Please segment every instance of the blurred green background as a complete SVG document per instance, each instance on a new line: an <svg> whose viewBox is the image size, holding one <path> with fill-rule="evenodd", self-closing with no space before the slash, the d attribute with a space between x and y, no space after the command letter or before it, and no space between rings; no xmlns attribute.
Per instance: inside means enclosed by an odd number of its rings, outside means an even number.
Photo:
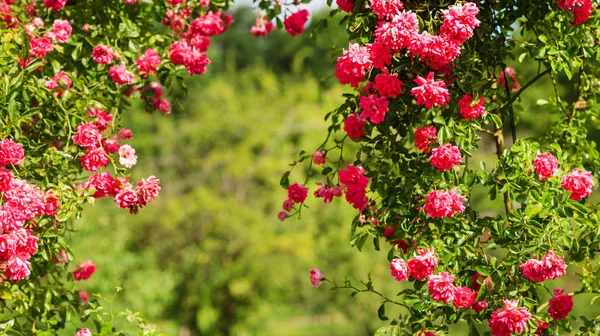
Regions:
<svg viewBox="0 0 600 336"><path fill-rule="evenodd" d="M372 335L377 328L387 324L377 318L378 298L365 293L350 298L350 292L328 290L327 284L317 290L311 286L308 277L311 268L318 267L326 276L341 279L345 276L357 284L371 273L376 289L393 297L402 287L390 277L386 259L387 247L376 253L368 244L362 253L350 247L350 225L356 211L339 199L327 205L309 196L310 211L304 211L302 219L291 218L280 224L276 216L287 193L279 185L279 178L302 149L310 152L324 140L328 124L323 119L325 114L343 102L343 90L333 76L335 50L347 46L345 31L330 20L328 30L312 40L308 32L295 38L281 32L275 32L265 38L256 38L248 32L255 19L252 10L242 8L235 13L235 23L228 33L214 39L209 53L212 63L207 74L188 80L189 92L171 116L147 114L138 106L124 116L124 125L133 130L134 139L129 142L137 151L139 162L132 171L134 181L153 174L161 178L162 196L136 216L120 209L109 199L102 199L87 208L70 241L77 263L91 258L99 268L90 280L78 283L84 291L110 296L117 283L125 289L115 300L115 310L128 308L142 313L167 335ZM527 91L517 112L519 137L541 134L557 116L535 102L552 94L551 82L544 78ZM489 201L482 186L471 201L484 214L502 211L502 203ZM485 138L475 160L494 162L494 145ZM524 64L516 66L523 83L536 74L537 66ZM291 182L304 180L305 172L300 168L291 173ZM576 304L574 315L591 312L587 304ZM387 316L394 316L402 312L387 305ZM563 281L560 285L571 291L577 286ZM452 335L465 335L465 331L458 325ZM579 296L576 302L589 303L589 297ZM564 99L572 99L569 92L563 91Z"/></svg>

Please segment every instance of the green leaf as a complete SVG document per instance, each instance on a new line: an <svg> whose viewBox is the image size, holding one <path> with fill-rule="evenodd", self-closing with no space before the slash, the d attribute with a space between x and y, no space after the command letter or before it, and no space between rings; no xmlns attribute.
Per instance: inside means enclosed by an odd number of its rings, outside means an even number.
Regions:
<svg viewBox="0 0 600 336"><path fill-rule="evenodd" d="M543 205L540 203L536 203L528 203L525 209L525 213L527 216L532 217L536 215L543 210Z"/></svg>
<svg viewBox="0 0 600 336"><path fill-rule="evenodd" d="M543 35L539 35L538 38L541 42L546 43L547 43L547 38L546 36L542 34Z"/></svg>
<svg viewBox="0 0 600 336"><path fill-rule="evenodd" d="M280 180L280 186L286 189L289 187L289 176L291 172L290 171L286 171L282 176Z"/></svg>
<svg viewBox="0 0 600 336"><path fill-rule="evenodd" d="M385 304L381 304L377 312L378 316L380 320L385 321L389 319L386 315L385 317Z"/></svg>
<svg viewBox="0 0 600 336"><path fill-rule="evenodd" d="M485 276L489 276L489 270L488 266L484 265L478 265L477 267L476 265L476 270L480 275Z"/></svg>
<svg viewBox="0 0 600 336"><path fill-rule="evenodd" d="M501 128L503 123L499 116L496 114L491 113L490 116L492 119L496 127L497 128Z"/></svg>
<svg viewBox="0 0 600 336"><path fill-rule="evenodd" d="M569 200L566 205L572 209L582 214L587 214L589 210L586 206L579 203L575 201Z"/></svg>
<svg viewBox="0 0 600 336"><path fill-rule="evenodd" d="M395 325L390 325L392 326L385 326L380 328L376 330L374 336L389 336L393 335L394 331L398 329L399 327Z"/></svg>
<svg viewBox="0 0 600 336"><path fill-rule="evenodd" d="M446 125L446 122L443 116L436 116L433 120L433 122L437 124Z"/></svg>
<svg viewBox="0 0 600 336"><path fill-rule="evenodd" d="M476 301L478 302L483 300L485 297L488 291L488 287L487 284L483 283L478 293Z"/></svg>

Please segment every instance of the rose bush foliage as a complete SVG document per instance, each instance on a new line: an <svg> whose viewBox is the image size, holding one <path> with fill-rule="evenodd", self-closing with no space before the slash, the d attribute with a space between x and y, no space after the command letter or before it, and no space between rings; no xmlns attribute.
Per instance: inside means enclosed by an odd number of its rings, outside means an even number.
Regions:
<svg viewBox="0 0 600 336"><path fill-rule="evenodd" d="M292 166L311 159L305 184L290 184L290 171L283 175L280 183L291 192L278 217L282 220L302 212L304 199L291 197L299 190L311 187L310 193L327 201L338 195L360 212L351 226L351 245L363 250L369 241L377 251L389 243L390 281L402 281L402 289L394 298L376 291L370 278L357 287L348 280L341 282L329 279L326 270L313 269L310 279L315 287L328 280L334 289L352 289L352 295L371 291L383 300L377 315L383 320L389 319L385 314L386 305L400 305L405 311L379 330L376 335L443 335L451 324L467 322L471 334L513 335L564 334L579 326L578 335L596 335L599 330L598 320L567 318L573 306L573 295L597 292L599 204L590 200L599 173L600 157L595 143L588 137L589 128L598 128L599 14L591 1L433 1L427 2L390 0L352 1L337 0L351 42L337 60L335 75L340 83L355 89L340 107L324 117L331 122L328 137L312 156L302 152ZM542 136L534 139L515 132L521 94L543 78L551 79L555 94L537 101L559 120ZM504 214L482 214L471 198L475 187L487 188L489 199L503 202ZM491 168L471 158L483 152L482 139L495 144L496 164ZM579 278L580 288L569 294L547 282L565 276ZM523 78L510 65L516 62L535 64L538 70L533 78ZM567 83L572 99L566 100L557 88L559 80ZM350 162L344 148L357 148Z"/></svg>

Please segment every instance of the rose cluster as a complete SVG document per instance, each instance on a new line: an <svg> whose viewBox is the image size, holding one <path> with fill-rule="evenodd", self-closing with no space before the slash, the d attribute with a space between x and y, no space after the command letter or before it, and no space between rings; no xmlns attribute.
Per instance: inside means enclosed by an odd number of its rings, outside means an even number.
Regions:
<svg viewBox="0 0 600 336"><path fill-rule="evenodd" d="M593 176L591 172L587 172L577 168L574 168L571 173L563 176L561 186L566 190L571 192L570 197L572 200L579 201L591 194L593 185L594 185ZM533 161L535 171L540 181L548 179L556 175L558 164L558 159L550 153L544 152L546 153L539 153Z"/></svg>
<svg viewBox="0 0 600 336"><path fill-rule="evenodd" d="M565 10L569 10L573 15L574 19L572 23L577 25L585 23L591 15L594 9L592 4L592 0L558 0L558 7Z"/></svg>
<svg viewBox="0 0 600 336"><path fill-rule="evenodd" d="M74 143L86 151L80 158L83 169L92 172L96 172L110 163L109 155L118 155L118 163L127 168L132 168L137 162L136 152L130 145L120 144L118 140L131 139L133 135L129 129L122 129L114 136L110 138L104 132L113 118L112 114L107 114L105 110L90 109L89 117L90 121L79 125L76 133L72 139ZM101 172L91 176L83 186L84 189L94 189L93 198L100 198L108 195L113 197L119 208L129 209L131 213L136 213L138 209L145 206L157 197L161 189L159 180L153 176L138 182L135 188L126 177L122 176L115 178L107 172Z"/></svg>
<svg viewBox="0 0 600 336"><path fill-rule="evenodd" d="M26 279L30 274L30 258L37 251L39 238L32 234L35 225L31 224L40 216L54 216L58 210L59 201L52 191L43 192L39 188L13 176L10 168L20 165L26 156L22 146L10 139L5 139L0 142L0 192L2 196L2 204L0 208L0 270L7 279L16 281Z"/></svg>
<svg viewBox="0 0 600 336"><path fill-rule="evenodd" d="M347 202L357 209L362 212L368 205L367 189L370 179L365 176L366 170L362 167L348 164L345 170L339 170L340 182L343 186L332 186L319 182L316 183L319 188L315 190L314 195L317 198L323 198L324 203L330 203L334 197L341 197L344 193ZM308 196L309 188L299 183L294 183L288 187L288 199L283 202L283 210L278 213L278 217L282 222L291 215L287 214L292 210L295 204L303 204ZM318 151L313 154L313 160L315 164L325 164L326 162L322 152Z"/></svg>
<svg viewBox="0 0 600 336"><path fill-rule="evenodd" d="M190 75L203 74L210 63L206 53L210 45L210 37L223 33L227 30L233 19L231 15L209 11L199 17L195 18L191 20L192 9L178 5L167 12L167 18L163 22L176 32L180 33L181 39L173 43L169 49L169 57L172 63L176 65L183 65ZM188 19L190 20L187 30L183 31ZM181 22L174 26L173 22Z"/></svg>

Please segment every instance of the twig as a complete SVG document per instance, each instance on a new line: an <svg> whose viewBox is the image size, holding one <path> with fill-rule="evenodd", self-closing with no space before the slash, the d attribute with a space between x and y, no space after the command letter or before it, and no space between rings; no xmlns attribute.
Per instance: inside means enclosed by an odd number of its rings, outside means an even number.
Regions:
<svg viewBox="0 0 600 336"><path fill-rule="evenodd" d="M526 89L537 81L545 75L549 73L550 73L551 69L546 69L546 70L540 73L527 83L521 87L521 88L510 100L508 104L512 104ZM506 84L506 79L505 82Z"/></svg>
<svg viewBox="0 0 600 336"><path fill-rule="evenodd" d="M582 63L579 70L578 79L578 84L577 89L576 100L575 102L572 110L568 117L567 125L571 125L572 122L576 112L578 102L580 99L582 74L584 65L582 59Z"/></svg>
<svg viewBox="0 0 600 336"><path fill-rule="evenodd" d="M503 73L505 88L507 97L509 101L508 103L509 113L509 117L511 129L513 144L516 142L516 127L514 117L514 112L512 104L513 100L511 97L510 90L508 84L508 79L506 75L506 70L504 70Z"/></svg>

